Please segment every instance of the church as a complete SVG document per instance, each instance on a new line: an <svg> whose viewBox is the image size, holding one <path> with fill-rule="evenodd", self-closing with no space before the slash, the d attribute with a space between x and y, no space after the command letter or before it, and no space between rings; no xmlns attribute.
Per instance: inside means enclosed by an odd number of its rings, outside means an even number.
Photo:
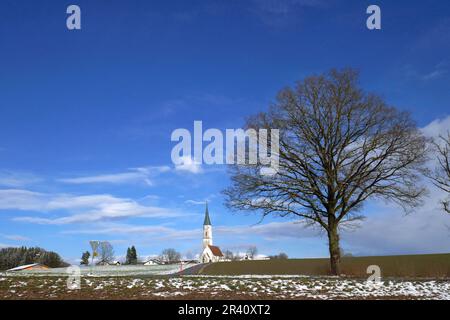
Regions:
<svg viewBox="0 0 450 320"><path fill-rule="evenodd" d="M223 260L223 255L219 247L213 246L212 233L212 227L209 215L208 204L206 204L205 216L203 226L203 249L200 260L203 263L219 262L219 261Z"/></svg>

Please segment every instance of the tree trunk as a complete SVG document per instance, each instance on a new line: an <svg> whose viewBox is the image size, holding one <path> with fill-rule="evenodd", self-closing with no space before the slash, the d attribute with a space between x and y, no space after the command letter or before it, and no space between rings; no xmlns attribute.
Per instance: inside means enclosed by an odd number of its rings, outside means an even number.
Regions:
<svg viewBox="0 0 450 320"><path fill-rule="evenodd" d="M329 242L330 264L330 271L332 275L339 275L341 274L340 265L340 251L339 236L337 228L337 226L330 226L328 233Z"/></svg>

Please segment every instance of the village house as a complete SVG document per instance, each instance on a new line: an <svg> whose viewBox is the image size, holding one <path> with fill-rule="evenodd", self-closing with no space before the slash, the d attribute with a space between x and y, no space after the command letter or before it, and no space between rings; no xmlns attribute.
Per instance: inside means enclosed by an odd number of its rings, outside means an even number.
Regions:
<svg viewBox="0 0 450 320"><path fill-rule="evenodd" d="M12 272L30 270L45 270L49 269L49 267L45 265L38 263L34 263L32 264L24 265L20 266L7 270L7 272Z"/></svg>
<svg viewBox="0 0 450 320"><path fill-rule="evenodd" d="M160 260L161 259L154 258L144 262L143 264L146 266L157 265L161 265L165 263Z"/></svg>

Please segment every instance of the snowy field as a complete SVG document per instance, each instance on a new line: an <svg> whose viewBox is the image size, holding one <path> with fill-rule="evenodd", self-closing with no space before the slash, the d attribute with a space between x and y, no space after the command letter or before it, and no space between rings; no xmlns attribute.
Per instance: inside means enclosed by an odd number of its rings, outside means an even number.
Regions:
<svg viewBox="0 0 450 320"><path fill-rule="evenodd" d="M81 266L80 271L82 276L97 277L134 276L146 276L167 275L176 273L180 271L180 264L172 264L170 265L154 265L150 266L138 265L116 266ZM53 269L41 270L31 270L16 272L11 272L3 273L3 275L14 276L62 276L67 275L67 268L51 268ZM183 269L184 269L197 265L195 264L183 264Z"/></svg>
<svg viewBox="0 0 450 320"><path fill-rule="evenodd" d="M330 277L278 276L235 276L231 277L197 276L169 277L165 276L139 277L128 276L124 277L109 277L92 276L87 273L81 279L81 290L68 290L66 284L67 278L60 276L39 277L16 275L0 275L0 299L152 299L441 299L450 300L450 281L437 280L433 281L423 280L408 281L394 280L386 280L380 284L368 283L364 280L350 279L342 279Z"/></svg>

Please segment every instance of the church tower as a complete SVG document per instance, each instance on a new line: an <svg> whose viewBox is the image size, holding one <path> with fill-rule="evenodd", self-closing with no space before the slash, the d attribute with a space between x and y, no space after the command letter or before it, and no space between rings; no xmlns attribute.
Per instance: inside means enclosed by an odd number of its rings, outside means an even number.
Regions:
<svg viewBox="0 0 450 320"><path fill-rule="evenodd" d="M211 246L213 245L212 236L212 227L209 215L208 207L208 203L206 203L205 218L204 217L203 232L203 249L204 249L209 246Z"/></svg>
<svg viewBox="0 0 450 320"><path fill-rule="evenodd" d="M206 203L205 216L203 226L203 250L199 260L203 263L210 263L222 261L225 258L219 247L213 246L212 235L212 227L209 215L208 207L208 203Z"/></svg>

